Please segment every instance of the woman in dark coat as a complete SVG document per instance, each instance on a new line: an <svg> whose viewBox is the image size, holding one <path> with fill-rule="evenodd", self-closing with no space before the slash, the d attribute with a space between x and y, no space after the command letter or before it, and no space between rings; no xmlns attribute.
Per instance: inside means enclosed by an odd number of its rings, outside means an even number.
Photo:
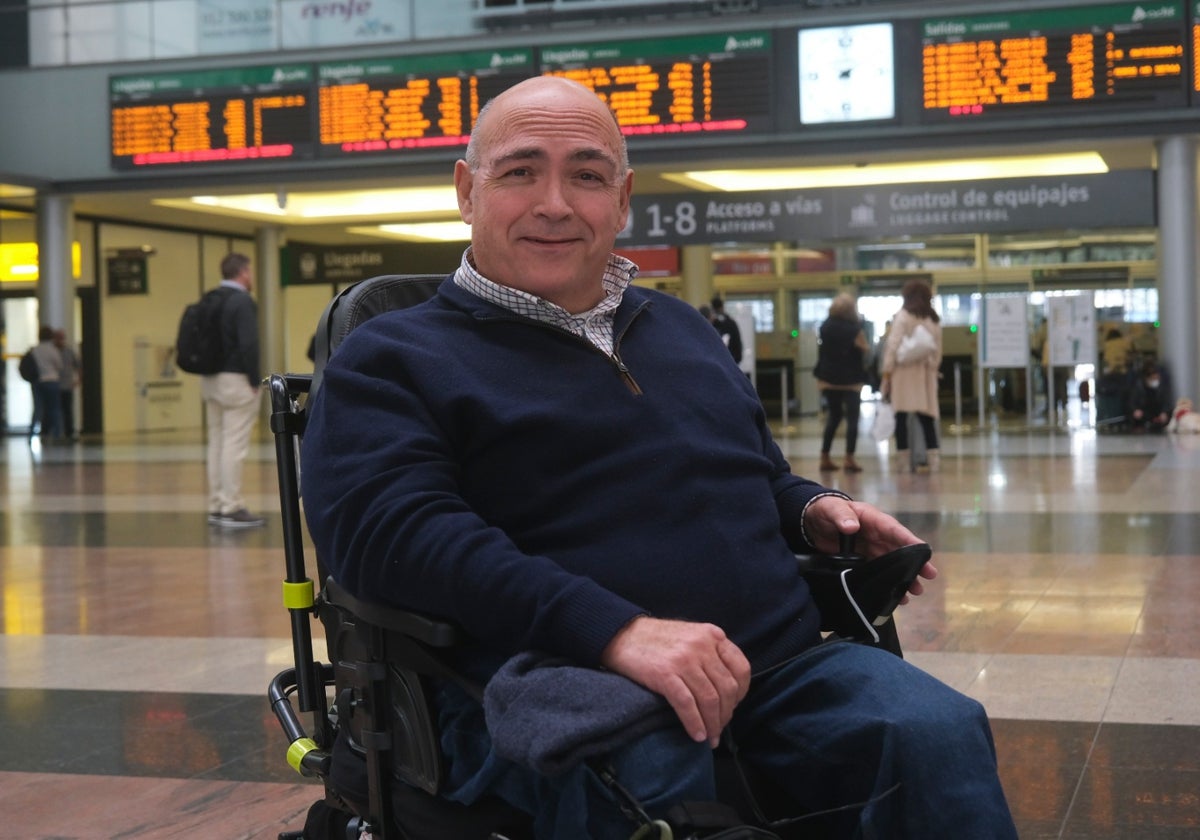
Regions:
<svg viewBox="0 0 1200 840"><path fill-rule="evenodd" d="M820 471L837 471L838 466L831 457L832 442L844 416L846 423L846 445L843 466L847 472L859 472L862 468L854 457L857 442L861 392L866 379L864 360L869 347L854 300L849 294L843 293L836 296L830 306L829 316L819 327L818 359L814 372L827 407L827 416L823 436L820 460Z"/></svg>

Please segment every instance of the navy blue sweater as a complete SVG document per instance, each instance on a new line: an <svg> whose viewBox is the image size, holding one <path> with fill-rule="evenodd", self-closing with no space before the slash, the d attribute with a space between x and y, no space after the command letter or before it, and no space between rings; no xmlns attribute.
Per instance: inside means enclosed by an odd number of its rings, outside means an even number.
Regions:
<svg viewBox="0 0 1200 840"><path fill-rule="evenodd" d="M446 281L428 303L376 317L353 331L336 351L313 401L302 453L305 511L319 557L336 579L358 596L415 608L453 620L497 655L542 649L593 666L616 631L638 614L710 622L722 627L759 669L816 642L818 617L794 562L793 551L811 550L800 537L800 511L823 487L791 474L766 425L760 401L709 323L684 301L632 286L615 314L616 352L612 358L580 338L485 302Z"/></svg>

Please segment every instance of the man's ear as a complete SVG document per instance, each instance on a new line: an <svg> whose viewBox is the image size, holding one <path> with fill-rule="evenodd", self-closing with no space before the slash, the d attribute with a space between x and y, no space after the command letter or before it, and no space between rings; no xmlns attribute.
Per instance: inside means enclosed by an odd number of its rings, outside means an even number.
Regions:
<svg viewBox="0 0 1200 840"><path fill-rule="evenodd" d="M473 176L466 162L460 159L456 162L454 172L454 183L456 191L458 205L462 219L468 225L472 223L473 205L471 197L473 182Z"/></svg>
<svg viewBox="0 0 1200 840"><path fill-rule="evenodd" d="M626 173L622 186L620 200L620 224L618 230L623 230L628 224L634 178L634 173L631 168Z"/></svg>

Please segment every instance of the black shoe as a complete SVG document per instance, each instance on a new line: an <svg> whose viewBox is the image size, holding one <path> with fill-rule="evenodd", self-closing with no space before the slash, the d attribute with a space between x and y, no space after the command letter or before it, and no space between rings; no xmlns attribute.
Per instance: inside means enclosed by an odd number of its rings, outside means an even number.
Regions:
<svg viewBox="0 0 1200 840"><path fill-rule="evenodd" d="M265 518L250 513L247 509L243 508L231 513L210 515L209 522L225 528L248 528L265 526Z"/></svg>

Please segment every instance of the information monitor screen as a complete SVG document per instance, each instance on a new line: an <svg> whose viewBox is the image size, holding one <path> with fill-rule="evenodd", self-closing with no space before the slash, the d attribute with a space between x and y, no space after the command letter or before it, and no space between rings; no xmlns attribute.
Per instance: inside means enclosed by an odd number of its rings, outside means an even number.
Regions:
<svg viewBox="0 0 1200 840"><path fill-rule="evenodd" d="M311 159L315 151L311 105L312 71L309 65L279 65L176 73L110 77L111 165L122 171L166 165L217 163L246 160Z"/></svg>
<svg viewBox="0 0 1200 840"><path fill-rule="evenodd" d="M536 76L531 49L516 49L395 58L377 58L322 64L317 67L319 89L319 153L322 157L376 153L466 145L480 109L491 98L522 79Z"/></svg>
<svg viewBox="0 0 1200 840"><path fill-rule="evenodd" d="M673 136L725 132L762 132L774 129L771 32L720 33L659 39L542 47L539 56L542 74L568 77L589 87L613 110L624 134L631 137Z"/></svg>
<svg viewBox="0 0 1200 840"><path fill-rule="evenodd" d="M1121 109L1165 108L1187 105L1189 81L1185 73L1186 27L1183 4L1177 0L1144 4L1130 3L931 19L922 21L923 120L948 121L1002 116L1061 115Z"/></svg>

